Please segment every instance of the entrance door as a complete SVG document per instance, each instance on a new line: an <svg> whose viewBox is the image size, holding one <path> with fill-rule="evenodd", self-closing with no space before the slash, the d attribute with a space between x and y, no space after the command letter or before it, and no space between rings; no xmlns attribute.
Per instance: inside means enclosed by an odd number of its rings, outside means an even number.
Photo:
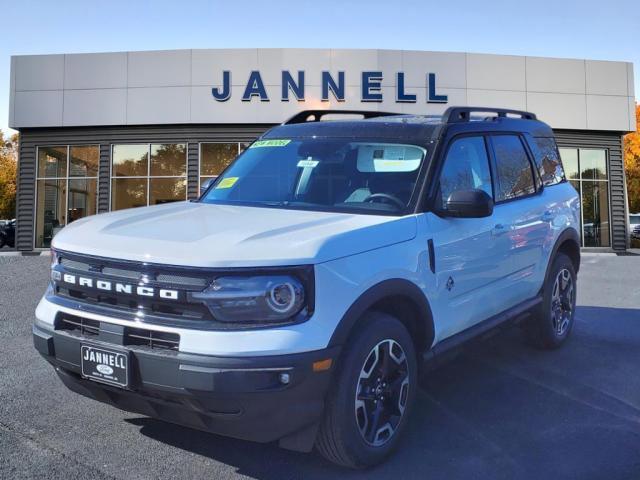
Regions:
<svg viewBox="0 0 640 480"><path fill-rule="evenodd" d="M580 195L582 216L581 221L583 247L611 247L609 212L609 186L607 162L607 151L603 149L559 148L560 153L566 176Z"/></svg>

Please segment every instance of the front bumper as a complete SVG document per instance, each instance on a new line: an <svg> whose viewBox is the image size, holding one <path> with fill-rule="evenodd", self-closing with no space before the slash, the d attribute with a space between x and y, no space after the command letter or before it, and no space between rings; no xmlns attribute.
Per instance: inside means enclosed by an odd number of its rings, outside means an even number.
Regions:
<svg viewBox="0 0 640 480"><path fill-rule="evenodd" d="M64 330L51 330L37 321L33 328L34 345L46 360L53 365L64 384L73 391L124 410L214 433L241 439L262 442L280 441L282 446L297 450L308 451L312 447L316 426L324 408L324 401L333 369L314 372L312 366L314 362L331 358L334 367L340 350L336 348L286 355L255 357L219 357L132 346L117 346L130 352L130 385L127 391L81 377L80 352L82 342L112 348L118 343L96 341ZM280 376L288 373L289 383L283 383Z"/></svg>

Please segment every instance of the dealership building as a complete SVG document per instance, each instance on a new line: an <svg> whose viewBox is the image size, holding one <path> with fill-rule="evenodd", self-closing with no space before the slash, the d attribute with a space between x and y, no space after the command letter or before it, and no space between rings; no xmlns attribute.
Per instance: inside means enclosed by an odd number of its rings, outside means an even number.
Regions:
<svg viewBox="0 0 640 480"><path fill-rule="evenodd" d="M16 242L18 250L25 252L48 248L54 235L66 224L88 215L120 209L197 198L201 184L217 174L260 133L304 109L370 110L422 114L441 114L449 105L503 107L534 112L555 130L567 177L581 194L583 246L621 251L628 247L628 215L622 153L622 135L635 129L634 86L632 63L591 60L416 51L317 49L196 49L190 50L13 56L11 62L9 126L20 131Z"/></svg>

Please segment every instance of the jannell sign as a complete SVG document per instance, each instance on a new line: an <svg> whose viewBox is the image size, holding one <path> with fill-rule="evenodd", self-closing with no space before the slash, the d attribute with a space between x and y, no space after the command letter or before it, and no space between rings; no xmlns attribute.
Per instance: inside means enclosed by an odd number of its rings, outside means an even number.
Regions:
<svg viewBox="0 0 640 480"><path fill-rule="evenodd" d="M305 101L305 71L297 71L295 78L289 70L283 70L280 83L281 95L280 101L286 102L293 98L298 101ZM321 101L330 102L330 94L338 102L345 102L345 71L339 71L336 77L327 71L322 71L320 80L321 90ZM361 76L361 88L360 101L365 102L383 102L382 86L383 76L382 71L362 71ZM250 102L254 98L264 102L270 101L260 71L254 70L250 74L242 90L242 102ZM405 86L405 72L396 72L395 101L399 103L418 103L417 94L407 90ZM222 76L222 87L212 87L212 95L215 100L221 102L227 101L233 96L231 77L231 71L225 70ZM448 103L448 96L436 93L436 73L427 73L425 77L426 91L426 103Z"/></svg>

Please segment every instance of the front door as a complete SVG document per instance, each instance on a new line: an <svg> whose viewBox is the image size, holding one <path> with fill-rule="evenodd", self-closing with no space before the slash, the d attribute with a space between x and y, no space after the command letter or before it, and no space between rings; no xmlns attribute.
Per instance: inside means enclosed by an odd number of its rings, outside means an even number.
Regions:
<svg viewBox="0 0 640 480"><path fill-rule="evenodd" d="M504 280L509 273L509 240L496 225L496 219L492 216L484 218L458 218L442 217L430 212L425 215L429 234L434 241L436 286L431 299L434 316L445 320L439 327L437 335L440 340L466 329L504 310L510 306L505 297L506 286ZM447 149L439 183L436 201L438 208L442 208L450 194L458 190L482 189L493 197L493 185L486 140L483 135L457 137L452 140Z"/></svg>

